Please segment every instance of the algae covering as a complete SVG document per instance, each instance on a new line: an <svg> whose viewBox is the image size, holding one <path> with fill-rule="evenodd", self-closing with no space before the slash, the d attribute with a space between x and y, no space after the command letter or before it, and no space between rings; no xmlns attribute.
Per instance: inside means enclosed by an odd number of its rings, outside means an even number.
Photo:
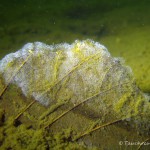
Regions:
<svg viewBox="0 0 150 150"><path fill-rule="evenodd" d="M119 145L119 141L148 142L150 134L150 109L149 96L143 93L137 86L130 67L124 65L123 59L119 58L113 58L105 47L99 43L91 40L77 41L71 44L66 43L55 45L47 45L41 42L29 43L17 52L6 55L0 62L0 89L1 93L0 128L0 145L2 149L77 149L148 149L148 145L133 145L129 147L129 145Z"/></svg>

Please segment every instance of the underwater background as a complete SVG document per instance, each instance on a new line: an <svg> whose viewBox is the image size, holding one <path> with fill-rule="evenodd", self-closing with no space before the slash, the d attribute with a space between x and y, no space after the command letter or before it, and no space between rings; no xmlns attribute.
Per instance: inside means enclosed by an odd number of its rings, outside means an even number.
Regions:
<svg viewBox="0 0 150 150"><path fill-rule="evenodd" d="M8 53L13 52L21 48L25 44L29 42L41 41L47 44L54 44L62 42L68 42L70 43L77 39L92 39L99 42L107 47L113 56L118 57L124 57L127 63L133 70L136 79L138 84L143 91L149 93L150 91L150 35L150 10L149 8L150 4L150 0L111 0L113 1L105 0L77 0L79 1L71 0L26 0L22 1L16 0L6 0L0 2L0 60Z"/></svg>
<svg viewBox="0 0 150 150"><path fill-rule="evenodd" d="M150 6L150 0L77 0L79 1L71 0L26 0L22 1L16 0L6 0L0 2L0 60L7 54L21 49L26 43L39 41L50 45L67 42L68 43L72 43L76 40L82 40L91 39L105 45L113 57L123 57L126 65L130 66L132 68L136 82L141 91L150 95ZM39 103L35 103L26 113L24 110L24 106L28 106L33 99L31 98L26 98L21 92L19 88L12 84L6 91L1 101L0 118L0 127L5 126L0 129L0 133L2 133L6 130L6 134L2 135L0 134L0 144L5 140L4 146L9 146L9 140L11 145L16 145L14 138L18 143L18 136L21 140L21 142L25 150L27 145L32 146L28 149L34 149L37 145L44 150L48 148L43 146L46 145L46 140L53 141L49 143L54 147L54 150L58 144L57 150L61 149L59 146L63 143L63 147L65 147L66 142L70 140L70 135L74 134L70 129L65 131L64 134L55 134L49 137L49 134L45 136L45 131L39 129L41 125L38 121L39 114L43 114L43 112L53 112L50 107L47 111L47 107L43 107ZM110 150L113 144L120 138L125 139L124 135L125 135L134 141L137 137L141 142L149 136L148 132L146 136L137 135L135 131L129 128L128 124L117 124L118 126L112 126L112 128L104 129L101 134L98 132L95 137L92 137L97 146L100 143L104 150L108 145ZM75 118L79 116L71 112L66 118L62 118L62 124L56 123L56 127L52 127L51 131L61 131L67 124L66 119ZM73 120L71 124L78 122L78 128L83 128L83 122L91 124L93 123L81 116L78 118ZM76 144L69 143L68 150L74 146L76 147ZM17 116L21 109L23 117ZM13 119L19 122L10 125ZM4 85L4 81L0 79L0 85ZM107 134L106 138L100 138L101 136ZM64 110L56 110L61 114ZM118 149L118 143L116 147L114 145L113 149ZM126 149L129 147L119 147L121 149ZM6 116L3 109L6 108ZM141 147L144 149L150 149L147 147ZM149 116L147 115L147 121L149 121ZM12 116L16 116L16 118L11 119ZM109 144L107 143L106 139L109 139ZM47 120L51 119L51 115ZM96 140L98 136L100 140ZM150 126L147 123L147 128ZM31 136L34 139L31 141ZM64 109L69 107L67 105ZM130 147L129 148L134 149L134 147Z"/></svg>

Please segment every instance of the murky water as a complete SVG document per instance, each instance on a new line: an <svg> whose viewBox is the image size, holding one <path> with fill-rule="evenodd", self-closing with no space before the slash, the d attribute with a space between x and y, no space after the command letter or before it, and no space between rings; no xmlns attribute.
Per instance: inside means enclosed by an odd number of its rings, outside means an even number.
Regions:
<svg viewBox="0 0 150 150"><path fill-rule="evenodd" d="M51 0L27 0L23 1L13 0L1 2L0 7L0 53L0 59L6 54L12 51L15 51L28 42L41 41L49 44L61 42L71 42L77 39L82 39L91 38L101 42L106 43L106 46L111 48L111 51L115 51L112 47L116 44L111 41L110 43L104 38L111 36L118 42L122 42L119 35L122 33L122 37L124 34L129 35L136 30L150 32L149 28L150 22L150 15L149 2L146 0L141 1L139 0L124 0L120 1L116 0L111 1L99 0L86 0L72 1L63 0L59 1ZM140 35L134 38L144 38Z"/></svg>
<svg viewBox="0 0 150 150"><path fill-rule="evenodd" d="M26 0L22 1L16 0L9 0L0 2L0 60L7 54L19 50L26 43L38 41L48 44L53 44L66 42L71 44L74 40L91 39L97 41L105 45L113 56L118 57L123 57L125 60L127 65L131 66L138 86L144 93L150 93L150 8L149 10L150 1L146 0L114 0L110 1L102 0L77 0L79 1L71 0ZM7 113L6 118L12 116L17 116L20 111L28 102L24 101L24 97L16 92L20 91L15 86L11 85L9 90L12 92L8 92L1 103L6 109ZM119 135L118 128L121 134L125 135L132 139L132 133L126 130L127 125L120 125L102 131L102 133L96 133L99 140L95 140L93 135L93 140L96 144L100 142L105 149L109 143L110 148L111 144L116 142L117 138L115 142L111 139L107 144L106 139ZM41 115L47 108L39 106L38 102L29 109L29 112L38 120L39 115L35 112L40 112ZM82 129L84 121L88 123L91 121L82 118L72 121L72 127L78 121L77 128ZM57 126L51 129L56 131L56 127L60 129L60 130L67 125L66 118L62 118L62 126L58 122ZM16 140L20 134L20 126L15 128L15 132L17 132ZM79 115L71 113L67 119L74 118ZM140 137L133 131L131 131L135 137ZM26 120L20 119L23 124L26 124ZM23 133L28 134L28 128L26 132L22 129ZM24 117L32 117L25 113ZM106 138L101 138L104 132ZM32 123L34 117L33 118L28 118ZM87 137L86 141L88 141L91 137ZM4 112L0 112L2 117ZM146 139L141 137L141 141ZM9 130L10 135L13 133ZM111 131L116 131L115 134ZM14 112L11 111L13 108ZM87 127L85 123L85 128ZM28 140L30 141L30 136ZM51 119L50 115L49 119Z"/></svg>
<svg viewBox="0 0 150 150"><path fill-rule="evenodd" d="M13 52L21 48L25 44L29 42L40 41L49 44L64 42L72 42L77 39L81 40L89 38L97 41L105 45L114 56L124 57L126 61L132 68L138 81L139 86L146 92L150 92L150 88L148 83L150 83L150 68L150 52L150 18L150 10L149 8L150 2L146 0L121 0L123 1L115 0L111 1L99 0L86 0L72 1L63 0L59 1L51 0L26 0L24 1L12 0L10 1L4 1L0 3L0 58L4 57L8 53Z"/></svg>

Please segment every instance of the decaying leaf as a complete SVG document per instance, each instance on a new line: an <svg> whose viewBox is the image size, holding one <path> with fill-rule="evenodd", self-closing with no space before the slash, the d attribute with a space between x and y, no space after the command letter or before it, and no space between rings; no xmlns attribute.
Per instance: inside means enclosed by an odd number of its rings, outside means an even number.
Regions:
<svg viewBox="0 0 150 150"><path fill-rule="evenodd" d="M85 135L89 134L100 128L114 124L121 121L126 123L145 136L149 136L150 124L150 108L149 97L138 88L136 84L130 67L126 66L121 58L113 58L105 47L97 42L90 40L86 40L84 41L76 41L72 44L65 43L56 45L50 45L50 46L40 42L30 43L26 44L23 48L16 52L6 55L0 62L0 76L4 83L1 94L2 97L10 84L16 85L22 92L26 99L32 99L31 103L25 106L19 114L19 111L15 119L16 121L30 107L31 110L38 111L33 105L39 103L45 109L38 122L38 116L37 119L38 124L45 129L52 127L54 131L58 127L63 128L66 126L72 127L78 134L75 139L80 139ZM88 147L92 143L95 138L90 137L91 142L86 142L89 140L85 140ZM92 122L97 122L96 127L90 128L89 127ZM101 135L108 134L113 131L102 131ZM95 143L96 147L101 141ZM112 128L115 133L118 130ZM83 125L83 129L81 129L82 123ZM98 138L98 135L94 136ZM117 141L119 138L118 134Z"/></svg>

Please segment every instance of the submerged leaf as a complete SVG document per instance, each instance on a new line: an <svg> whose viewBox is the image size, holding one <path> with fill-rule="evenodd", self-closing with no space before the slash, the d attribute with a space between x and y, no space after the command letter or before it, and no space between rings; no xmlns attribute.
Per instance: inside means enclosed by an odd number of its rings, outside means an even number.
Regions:
<svg viewBox="0 0 150 150"><path fill-rule="evenodd" d="M82 131L84 136L102 127L107 126L122 120L132 122L135 128L140 131L149 135L150 123L150 108L149 97L138 88L136 84L130 67L124 65L123 59L112 57L106 48L99 43L91 40L86 40L84 41L76 41L72 44L65 43L56 45L50 45L50 46L40 42L30 43L26 44L23 48L16 52L6 55L0 62L0 75L4 80L7 87L11 82L21 88L23 94L27 97L33 97L35 101L31 102L16 118L17 119L36 101L44 106L49 107L39 118L42 119L47 117L56 110L59 114L52 114L56 117L46 124L45 128L66 116L68 113L76 110L80 113L95 121L97 120L101 120L98 126L87 132ZM60 111L55 109L63 106L67 106Z"/></svg>

